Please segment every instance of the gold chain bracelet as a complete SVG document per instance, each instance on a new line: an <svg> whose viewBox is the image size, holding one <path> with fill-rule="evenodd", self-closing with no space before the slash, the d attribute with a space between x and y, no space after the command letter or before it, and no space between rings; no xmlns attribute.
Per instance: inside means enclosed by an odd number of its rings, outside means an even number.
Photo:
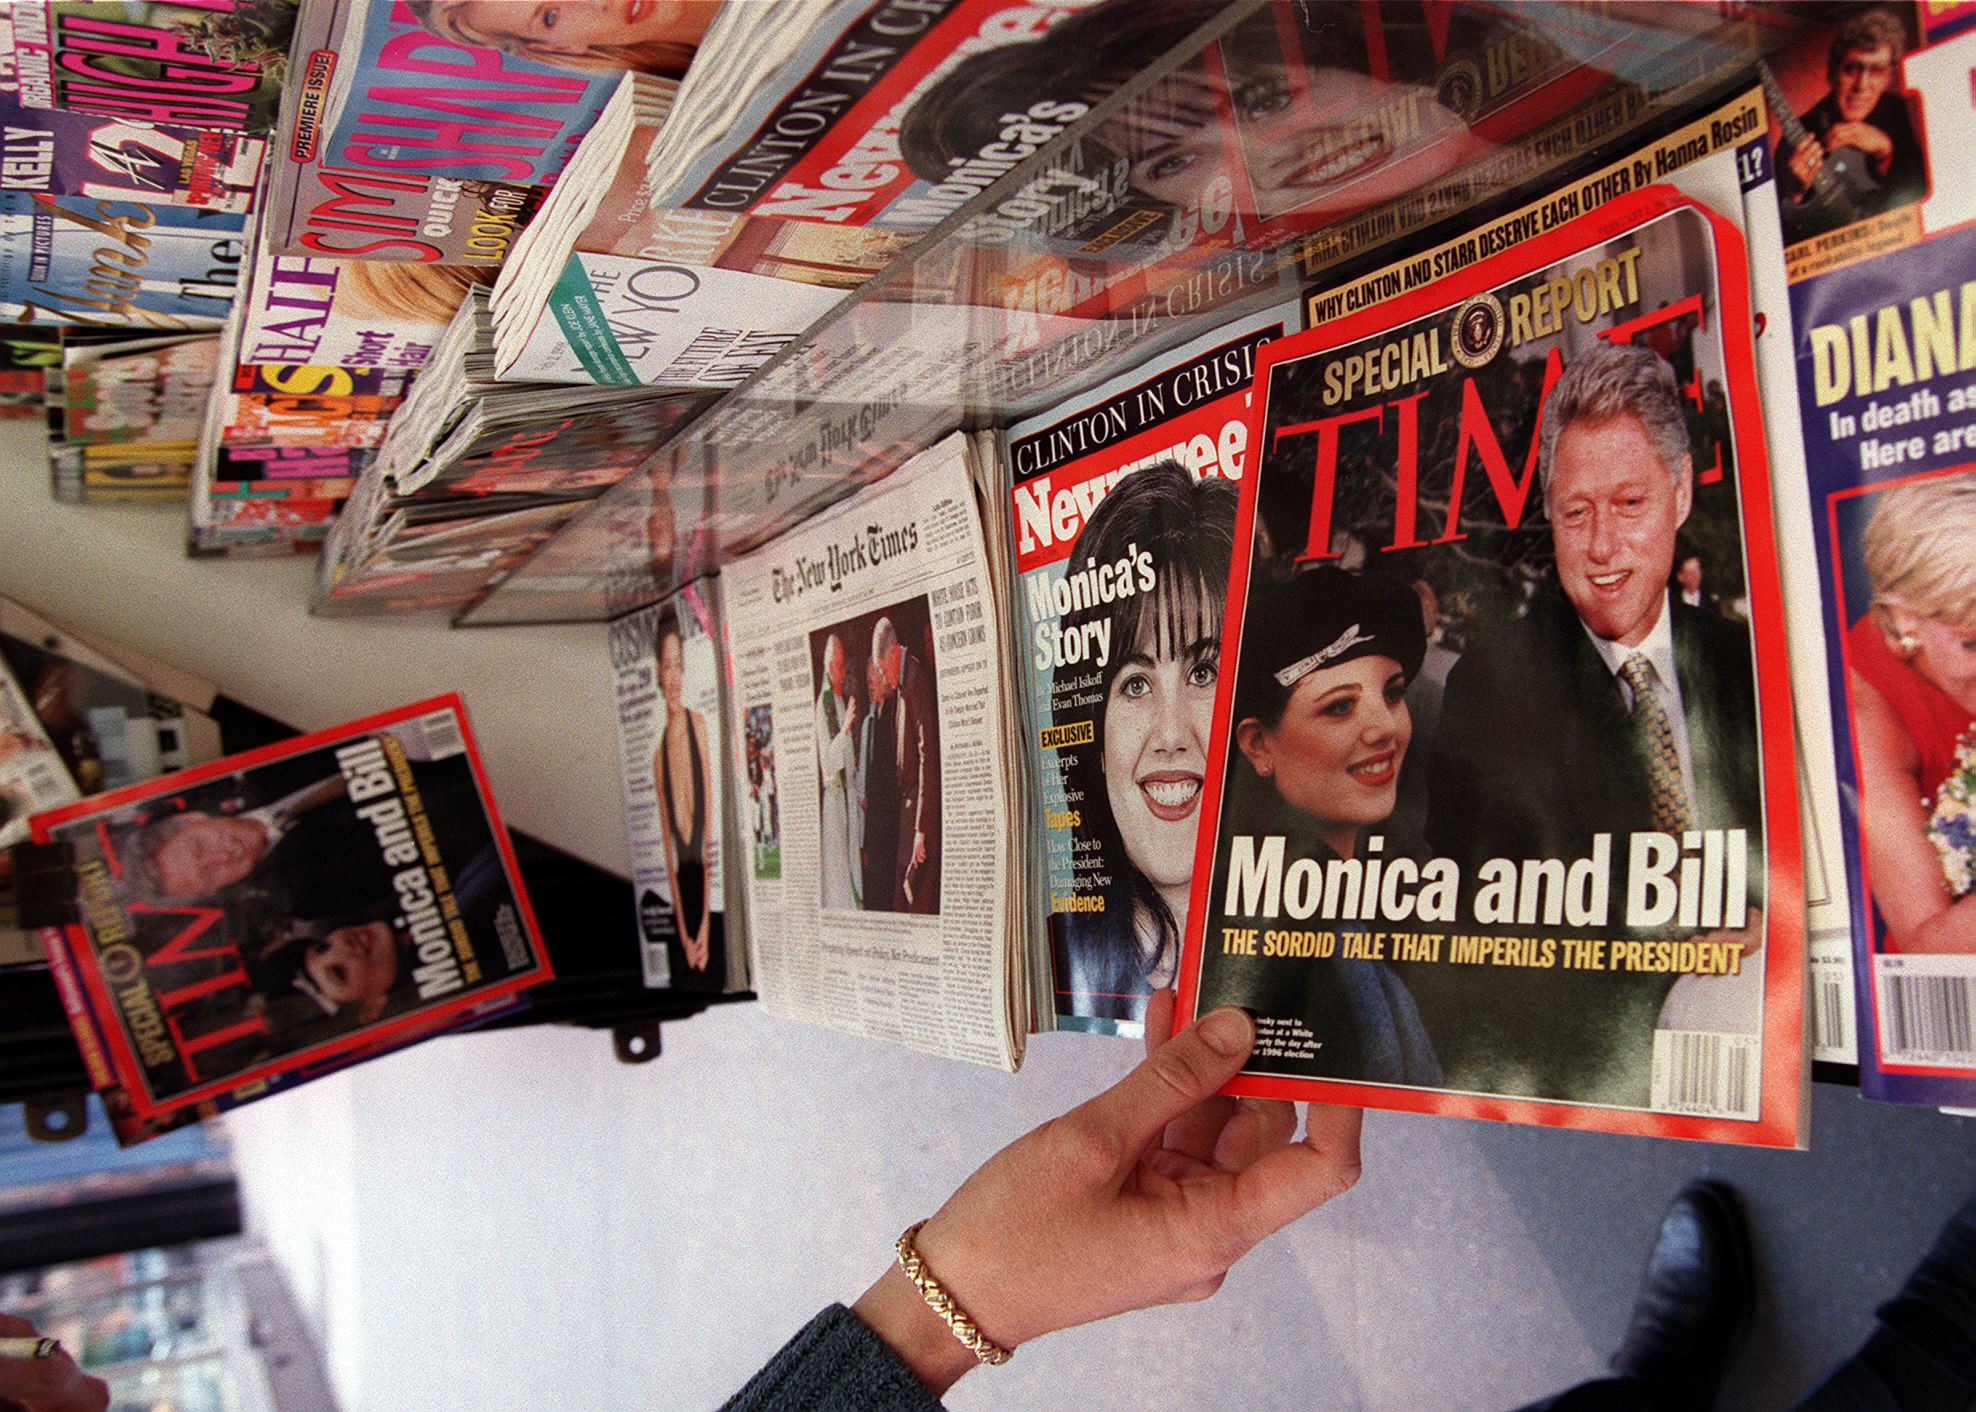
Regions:
<svg viewBox="0 0 1976 1412"><path fill-rule="evenodd" d="M985 1336L968 1315L927 1268L915 1247L915 1238L926 1223L922 1220L907 1228L895 1244L899 1264L929 1307L982 1363L997 1367L1012 1358L1011 1350L1003 1348Z"/></svg>

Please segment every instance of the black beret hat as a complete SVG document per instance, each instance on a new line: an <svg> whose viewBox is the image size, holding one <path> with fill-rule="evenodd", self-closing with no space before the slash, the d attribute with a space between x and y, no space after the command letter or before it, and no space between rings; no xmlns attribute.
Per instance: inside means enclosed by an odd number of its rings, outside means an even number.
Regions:
<svg viewBox="0 0 1976 1412"><path fill-rule="evenodd" d="M1420 601L1407 582L1379 572L1353 573L1328 564L1307 570L1258 594L1244 618L1243 703L1237 707L1240 715L1275 714L1263 708L1268 699L1282 700L1308 673L1374 654L1395 659L1409 681L1418 673L1427 645Z"/></svg>

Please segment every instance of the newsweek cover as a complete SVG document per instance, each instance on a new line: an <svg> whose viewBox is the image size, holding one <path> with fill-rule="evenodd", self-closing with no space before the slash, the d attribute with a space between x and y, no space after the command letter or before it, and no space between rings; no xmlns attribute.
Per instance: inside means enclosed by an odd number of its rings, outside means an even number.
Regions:
<svg viewBox="0 0 1976 1412"><path fill-rule="evenodd" d="M1797 400L1824 637L1841 831L1850 871L1861 1090L1872 1097L1960 1106L1976 1102L1976 911L1971 901L1972 805L1976 784L1976 698L1966 660L1976 601L1968 570L1976 543L1976 280L1976 208L1967 181L1948 179L1943 166L1962 151L1955 135L1976 117L1967 79L1976 54L1971 8L1921 7L1920 28L1907 7L1878 6L1847 13L1804 47L1828 77L1822 107L1888 136L1893 150L1880 162L1865 148L1835 142L1812 175L1852 166L1851 188L1821 202L1816 181L1804 185L1800 225L1843 208L1848 219L1809 235L1788 249ZM1787 138L1777 157L1781 192L1792 150ZM1903 116L1928 143L1907 150ZM1778 81L1791 90L1789 55L1779 62ZM1903 163L1928 179L1899 184Z"/></svg>
<svg viewBox="0 0 1976 1412"><path fill-rule="evenodd" d="M20 99L25 105L230 132L266 133L273 125L297 10L294 0L16 0L0 20L11 25Z"/></svg>
<svg viewBox="0 0 1976 1412"><path fill-rule="evenodd" d="M125 326L164 331L216 328L237 294L244 217L226 212L38 193L0 192L0 321L23 324Z"/></svg>
<svg viewBox="0 0 1976 1412"><path fill-rule="evenodd" d="M1770 1145L1799 1142L1804 1091L1803 936L1791 719L1742 238L1733 222L1666 185L1649 184L1487 256L1478 234L1456 242L1448 278L1432 279L1433 257L1392 267L1393 297L1262 350L1257 375L1257 474L1240 507L1204 820L1180 990L1186 1015L1236 1001L1258 1014L1258 1052L1231 1091ZM1420 833L1398 812L1403 778L1424 770L1427 799ZM1696 607L1674 571L1685 550L1703 558L1709 589ZM1440 688L1432 713L1410 693L1429 681Z"/></svg>
<svg viewBox="0 0 1976 1412"><path fill-rule="evenodd" d="M654 607L614 620L610 630L624 786L646 985L718 991L727 987L730 963L726 933L725 802L722 691L724 625L717 615L717 579L693 584Z"/></svg>
<svg viewBox="0 0 1976 1412"><path fill-rule="evenodd" d="M404 1038L510 997L550 976L547 959L458 697L446 695L36 815L34 840L72 848L76 922L43 929L42 939L93 1083L130 1120L151 1124L203 1102L248 1097L284 1074Z"/></svg>
<svg viewBox="0 0 1976 1412"><path fill-rule="evenodd" d="M1300 323L1295 303L1222 327L1008 431L1020 662L1029 712L1025 755L1033 761L1048 965L1031 978L1037 1025L1109 1033L1137 1032L1149 993L1171 982L1177 969L1212 723L1222 602L1233 541L1237 488L1250 467L1248 396L1258 350Z"/></svg>
<svg viewBox="0 0 1976 1412"><path fill-rule="evenodd" d="M900 141L901 124L938 81L971 57L1036 36L1096 0L840 0L793 45L712 142L689 154L675 154L663 141L654 148L650 168L654 205L738 216L752 215L921 232L930 229L1089 110L1089 102L1045 101L1005 119L1011 133L989 139L994 150L955 161L939 182L927 180L906 164ZM679 96L682 113L719 100L690 75Z"/></svg>
<svg viewBox="0 0 1976 1412"><path fill-rule="evenodd" d="M591 24L577 49L550 30L559 16L545 7L470 5L453 0L327 0L306 9L297 32L294 79L285 105L278 149L281 155L269 201L269 248L276 253L497 266L628 69L650 74L669 86L683 73L713 10L708 6L589 7Z"/></svg>

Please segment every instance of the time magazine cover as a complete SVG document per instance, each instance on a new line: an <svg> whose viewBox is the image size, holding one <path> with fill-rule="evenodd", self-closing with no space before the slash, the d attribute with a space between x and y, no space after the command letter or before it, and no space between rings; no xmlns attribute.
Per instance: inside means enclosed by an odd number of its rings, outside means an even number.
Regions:
<svg viewBox="0 0 1976 1412"><path fill-rule="evenodd" d="M447 695L35 815L33 838L72 849L74 920L42 929L42 939L93 1083L129 1120L147 1125L204 1102L251 1095L282 1075L435 1028L550 978L548 961L458 699Z"/></svg>
<svg viewBox="0 0 1976 1412"><path fill-rule="evenodd" d="M1504 224L1369 279L1387 298L1263 350L1256 378L1257 479L1240 506L1209 782L1180 987L1185 1014L1239 1002L1258 1015L1258 1051L1231 1091L1770 1145L1799 1142L1804 1083L1802 930L1794 762L1743 243L1734 224L1669 186L1645 185L1528 240L1504 240ZM1424 812L1401 810L1413 784L1425 784Z"/></svg>

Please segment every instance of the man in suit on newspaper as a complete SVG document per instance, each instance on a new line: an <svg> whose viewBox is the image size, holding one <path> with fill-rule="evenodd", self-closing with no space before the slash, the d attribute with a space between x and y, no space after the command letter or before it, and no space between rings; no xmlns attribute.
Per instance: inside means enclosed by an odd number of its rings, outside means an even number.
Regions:
<svg viewBox="0 0 1976 1412"><path fill-rule="evenodd" d="M823 659L825 682L817 697L815 731L821 777L820 858L820 904L827 909L852 909L860 906L861 870L857 860L863 830L858 746L859 702L848 686L844 645L834 632L825 641ZM772 780L764 770L764 790L772 790Z"/></svg>
<svg viewBox="0 0 1976 1412"><path fill-rule="evenodd" d="M1526 615L1478 638L1450 673L1433 759L1427 832L1434 853L1458 860L1467 887L1488 858L1576 860L1591 855L1594 834L1610 833L1616 874L1634 832L1747 827L1753 845L1750 878L1761 888L1761 826L1752 645L1746 626L1672 600L1668 587L1678 532L1693 504L1691 454L1673 372L1645 347L1602 345L1572 363L1545 403L1538 466L1555 553L1557 587L1542 591ZM1484 1070L1517 1073L1516 1089L1536 1095L1645 1106L1654 1029L1674 979L1666 974L1503 967L1422 977L1435 992L1422 1003L1452 1086ZM1755 1028L1745 989L1715 1028ZM1736 939L1748 946L1761 936L1761 910Z"/></svg>
<svg viewBox="0 0 1976 1412"><path fill-rule="evenodd" d="M873 707L866 759L864 901L865 909L935 914L939 906L941 800L936 720L931 679L920 658L906 649L889 617L880 617L873 628L871 655Z"/></svg>

